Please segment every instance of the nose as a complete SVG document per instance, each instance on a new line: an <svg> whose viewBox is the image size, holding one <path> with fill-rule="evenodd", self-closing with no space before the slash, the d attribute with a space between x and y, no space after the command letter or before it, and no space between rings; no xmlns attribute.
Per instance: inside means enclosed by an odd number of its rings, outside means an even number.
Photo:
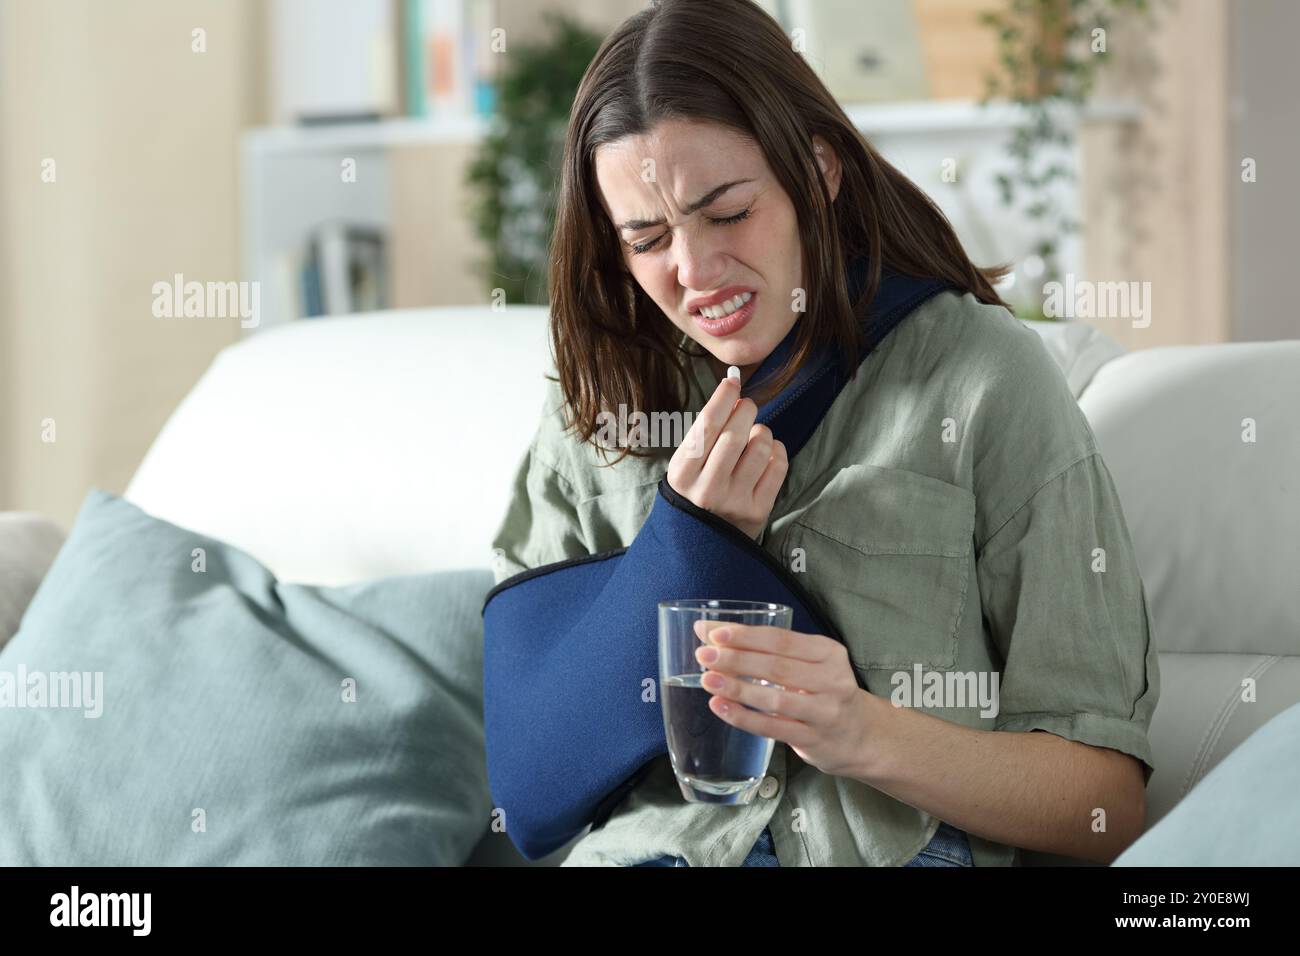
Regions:
<svg viewBox="0 0 1300 956"><path fill-rule="evenodd" d="M711 236L704 226L697 222L688 225L673 237L672 247L676 265L678 282L683 288L699 292L715 290L725 274L725 253L722 247L722 240L715 235Z"/></svg>

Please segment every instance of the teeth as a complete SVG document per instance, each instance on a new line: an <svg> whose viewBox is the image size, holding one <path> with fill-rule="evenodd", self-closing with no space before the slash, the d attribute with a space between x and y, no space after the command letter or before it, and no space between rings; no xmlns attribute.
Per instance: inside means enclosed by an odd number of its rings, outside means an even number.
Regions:
<svg viewBox="0 0 1300 956"><path fill-rule="evenodd" d="M737 295L731 299L717 305L701 308L700 313L704 318L717 319L731 314L752 299L753 295L750 291Z"/></svg>

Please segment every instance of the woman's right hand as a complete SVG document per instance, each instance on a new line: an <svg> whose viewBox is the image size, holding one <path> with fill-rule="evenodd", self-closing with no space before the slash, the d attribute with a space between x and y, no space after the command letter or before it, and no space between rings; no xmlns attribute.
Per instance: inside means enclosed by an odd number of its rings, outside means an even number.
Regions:
<svg viewBox="0 0 1300 956"><path fill-rule="evenodd" d="M758 408L750 398L740 398L740 381L725 376L693 422L684 439L673 455L668 466L667 479L672 488L699 507L723 518L757 541L765 525L788 469L786 450L782 442L774 439L768 426L754 423Z"/></svg>

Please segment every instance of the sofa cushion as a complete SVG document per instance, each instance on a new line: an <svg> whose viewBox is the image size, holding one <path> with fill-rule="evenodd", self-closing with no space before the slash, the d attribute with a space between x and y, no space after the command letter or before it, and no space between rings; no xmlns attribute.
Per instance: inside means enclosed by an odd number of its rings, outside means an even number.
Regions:
<svg viewBox="0 0 1300 956"><path fill-rule="evenodd" d="M1145 586L1160 651L1295 656L1300 625L1300 603L1293 600L1300 559L1300 497L1294 491L1300 466L1300 345L1298 341L1168 347L1128 353L1104 364L1080 399L1119 492Z"/></svg>
<svg viewBox="0 0 1300 956"><path fill-rule="evenodd" d="M150 516L128 501L96 488L87 495L68 539L35 595L15 637L0 653L0 760L7 782L0 790L0 865L458 865L467 858L491 819L482 725L481 605L492 578L487 570L397 576L335 588L280 583L261 564L234 547Z"/></svg>
<svg viewBox="0 0 1300 956"><path fill-rule="evenodd" d="M1114 866L1300 866L1300 780L1300 703L1282 712L1251 735L1216 766L1178 805L1115 860Z"/></svg>

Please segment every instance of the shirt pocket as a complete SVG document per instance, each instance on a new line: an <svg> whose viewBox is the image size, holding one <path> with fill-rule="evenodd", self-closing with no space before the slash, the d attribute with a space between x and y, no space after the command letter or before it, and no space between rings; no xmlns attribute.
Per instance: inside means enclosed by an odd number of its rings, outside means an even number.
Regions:
<svg viewBox="0 0 1300 956"><path fill-rule="evenodd" d="M955 665L959 624L968 593L976 498L969 490L919 473L872 465L853 465L839 471L816 500L793 520L783 547L787 567L799 572L797 548L803 548L803 573L795 574L843 635L853 666L865 678L872 669L911 669L917 662L926 667L949 668Z"/></svg>

